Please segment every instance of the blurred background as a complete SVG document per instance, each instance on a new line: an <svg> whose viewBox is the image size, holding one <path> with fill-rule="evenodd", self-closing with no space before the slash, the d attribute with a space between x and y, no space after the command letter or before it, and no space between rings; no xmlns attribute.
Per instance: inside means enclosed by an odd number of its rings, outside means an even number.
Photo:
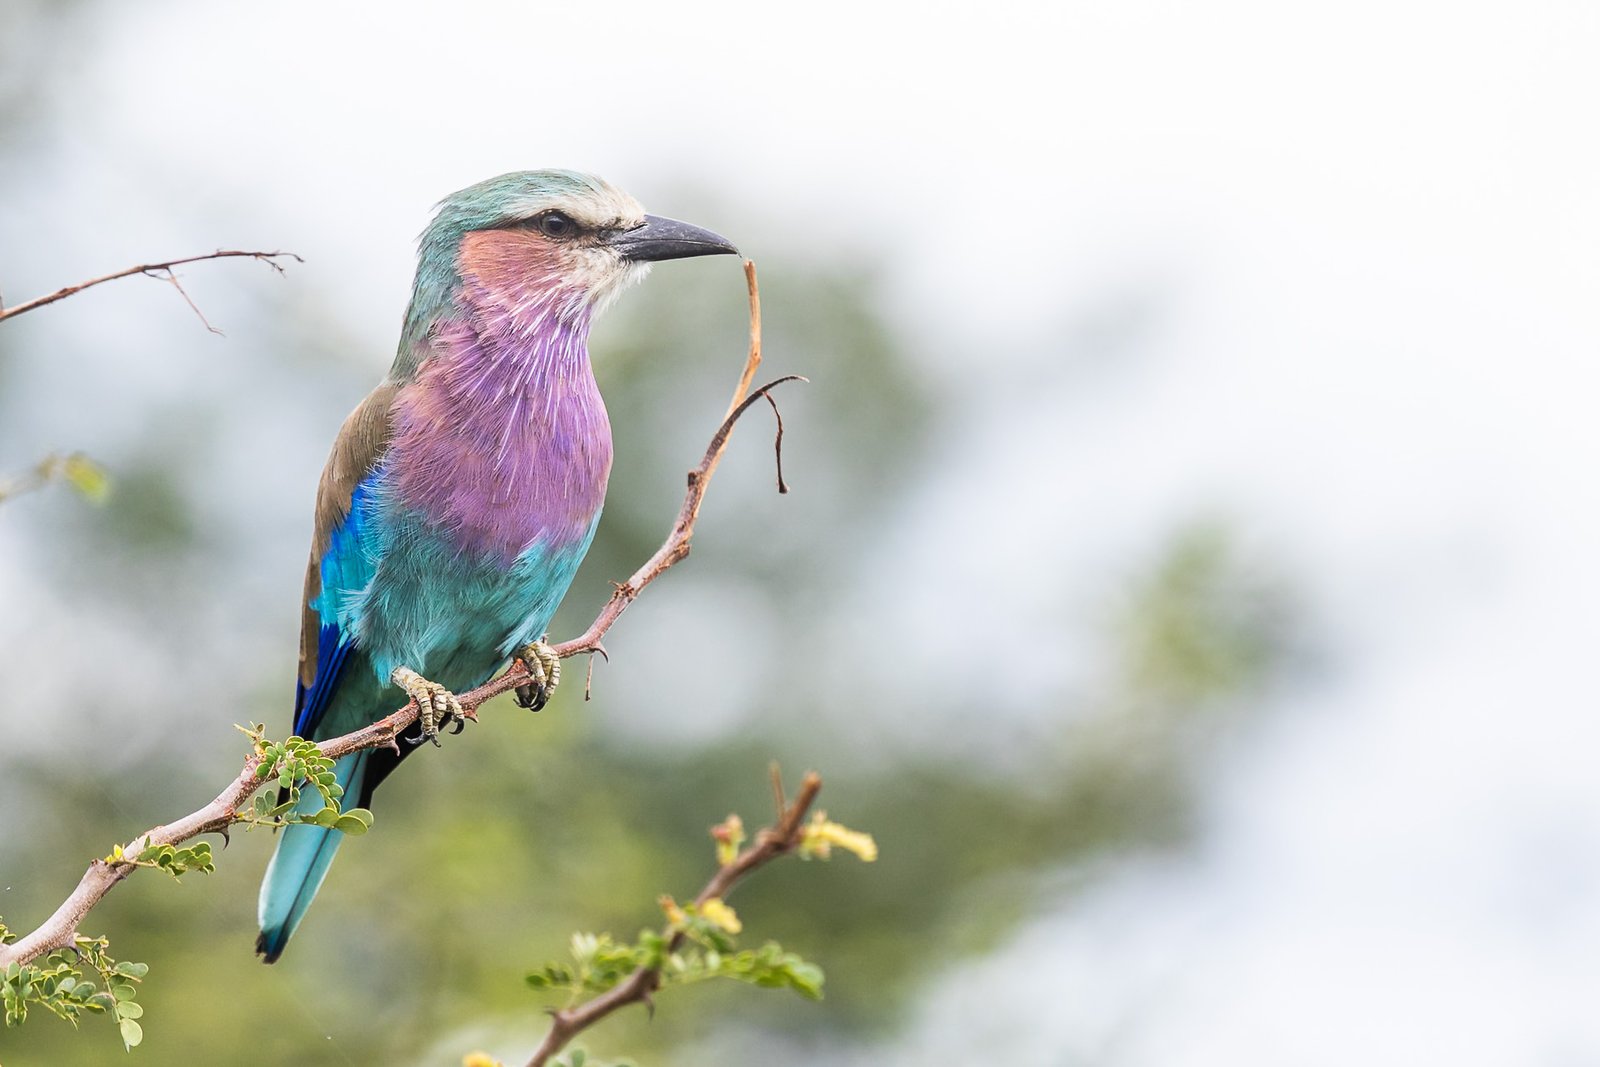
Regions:
<svg viewBox="0 0 1600 1067"><path fill-rule="evenodd" d="M415 238L441 195L502 170L561 165L602 173L658 211L730 234L762 268L769 371L811 377L783 394L789 496L774 493L769 419L752 411L710 493L692 555L617 625L584 704L581 662L541 716L502 704L381 790L374 833L348 845L285 961L266 969L250 953L267 836L236 832L211 878L134 878L92 915L121 958L149 961L143 1063L452 1064L473 1047L522 1063L546 1024L522 977L586 929L629 935L657 919L656 894L692 895L712 863L706 828L729 812L768 817L767 761L824 772L829 814L877 835L880 862L784 863L735 895L751 941L773 936L827 968L825 1002L731 986L678 989L585 1035L591 1054L653 1064L1590 1064L1600 1056L1600 786L1595 688L1600 200L1594 118L1600 14L1584 3L802 5L236 4L5 0L0 12L0 289L8 303L134 263L232 246L301 253L284 277L248 260L198 264L181 275L218 337L165 284L132 278L0 325L0 476L76 449L105 465L115 486L101 508L56 485L0 505L0 916L28 930L66 894L91 855L211 798L243 753L239 721L286 732L313 487L338 423L389 365L408 291ZM744 358L744 287L732 258L664 265L597 326L592 349L616 428L617 463L600 536L554 631L569 637L662 537ZM43 1014L0 1038L5 1067L129 1062L109 1022L71 1027Z"/></svg>

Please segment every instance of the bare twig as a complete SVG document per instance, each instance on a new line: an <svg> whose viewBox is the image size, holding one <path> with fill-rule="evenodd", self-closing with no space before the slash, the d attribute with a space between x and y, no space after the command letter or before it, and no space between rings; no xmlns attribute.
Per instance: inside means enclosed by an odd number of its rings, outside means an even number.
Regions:
<svg viewBox="0 0 1600 1067"><path fill-rule="evenodd" d="M293 252L273 251L219 250L215 252L154 263L142 264L67 286L52 293L8 307L0 307L0 322L74 295L86 289L111 281L135 275L143 275L167 281L175 287L186 302L211 332L220 333L205 318L178 281L173 269L178 266L201 261L228 258L250 258L265 263L280 274L285 270L276 260L286 258L302 263L303 259Z"/></svg>
<svg viewBox="0 0 1600 1067"><path fill-rule="evenodd" d="M167 269L159 273L152 271L145 272L148 276L163 279L171 284L209 332L221 336L223 332L211 324L204 314L185 290L174 271Z"/></svg>
<svg viewBox="0 0 1600 1067"><path fill-rule="evenodd" d="M803 834L805 817L814 803L822 785L820 776L813 772L807 772L792 802L779 793L777 815L774 826L762 830L756 835L754 843L718 869L695 898L695 905L703 905L711 899L724 899L741 880L763 865L797 847ZM612 989L572 1008L554 1012L550 1029L525 1067L543 1067L579 1033L620 1009L634 1003L649 1003L651 995L661 986L660 968L640 967ZM669 939L666 952L669 956L681 946L687 934L679 928Z"/></svg>
<svg viewBox="0 0 1600 1067"><path fill-rule="evenodd" d="M769 393L764 396L773 410L776 426L774 444L777 490L781 494L788 494L788 486L783 476L782 449L784 426L781 412L774 398Z"/></svg>
<svg viewBox="0 0 1600 1067"><path fill-rule="evenodd" d="M781 766L777 760L772 760L769 765L769 778L774 797L775 809L781 814L785 807L787 794L782 777Z"/></svg>
<svg viewBox="0 0 1600 1067"><path fill-rule="evenodd" d="M590 627L578 638L554 646L562 658L581 653L606 653L600 640L643 588L688 554L693 531L710 476L727 445L734 424L754 404L779 384L801 378L786 375L745 396L745 384L759 360L759 329L753 328L750 352L731 411L717 429L699 465L689 473L685 498L669 535L661 547L627 582L619 584ZM0 968L12 962L26 963L53 950L70 946L82 920L107 892L136 868L133 863L94 860L75 890L47 921L12 944L0 945ZM260 756L248 756L238 777L206 806L174 822L153 828L126 845L122 852L136 856L150 845L177 844L205 832L222 832L237 819L236 811L269 781L255 778ZM418 717L418 708L410 702L387 717L348 734L318 743L323 756L335 758L366 749L396 745L399 737ZM490 698L532 681L526 670L514 668L489 683L458 696L467 717L476 718L476 709ZM758 322L759 304L754 269L747 269L753 322Z"/></svg>

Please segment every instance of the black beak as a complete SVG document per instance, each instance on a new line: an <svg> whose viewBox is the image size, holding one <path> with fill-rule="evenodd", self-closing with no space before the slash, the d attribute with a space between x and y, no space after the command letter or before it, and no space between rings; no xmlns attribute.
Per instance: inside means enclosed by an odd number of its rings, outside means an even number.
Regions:
<svg viewBox="0 0 1600 1067"><path fill-rule="evenodd" d="M710 231L679 221L647 214L642 225L616 234L607 242L626 259L634 261L657 261L720 254L738 254L738 250L726 239Z"/></svg>

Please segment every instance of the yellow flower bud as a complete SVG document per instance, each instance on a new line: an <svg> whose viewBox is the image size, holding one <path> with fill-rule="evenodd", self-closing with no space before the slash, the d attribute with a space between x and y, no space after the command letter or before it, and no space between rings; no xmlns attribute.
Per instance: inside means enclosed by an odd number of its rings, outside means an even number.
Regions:
<svg viewBox="0 0 1600 1067"><path fill-rule="evenodd" d="M820 811L815 813L802 832L800 847L802 855L828 859L834 846L853 853L865 862L874 862L879 852L875 841L869 834L850 829L838 823L827 820L825 813Z"/></svg>
<svg viewBox="0 0 1600 1067"><path fill-rule="evenodd" d="M742 924L732 908L719 898L710 898L699 907L699 914L705 919L730 934L738 934L742 929Z"/></svg>

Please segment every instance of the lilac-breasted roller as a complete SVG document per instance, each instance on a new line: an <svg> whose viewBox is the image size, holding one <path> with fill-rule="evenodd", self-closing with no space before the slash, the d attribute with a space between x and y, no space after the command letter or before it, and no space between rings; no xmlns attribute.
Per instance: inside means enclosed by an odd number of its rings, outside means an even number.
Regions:
<svg viewBox="0 0 1600 1067"><path fill-rule="evenodd" d="M312 547L306 576L294 731L312 740L337 736L378 720L409 695L423 712L398 751L373 749L342 758L335 765L345 808L369 805L373 790L423 738L433 739L442 721L461 711L452 693L482 684L513 655L526 661L536 678L530 702L541 705L558 679L555 657L541 639L594 536L612 460L610 427L586 351L591 319L654 261L737 252L728 241L704 229L645 214L636 200L598 178L565 170L503 174L446 197L421 238L416 277L395 360L387 377L349 416L339 433L318 487ZM284 829L261 888L257 950L268 963L278 959L325 877L342 834L299 823ZM308 789L307 811L321 803Z"/></svg>

